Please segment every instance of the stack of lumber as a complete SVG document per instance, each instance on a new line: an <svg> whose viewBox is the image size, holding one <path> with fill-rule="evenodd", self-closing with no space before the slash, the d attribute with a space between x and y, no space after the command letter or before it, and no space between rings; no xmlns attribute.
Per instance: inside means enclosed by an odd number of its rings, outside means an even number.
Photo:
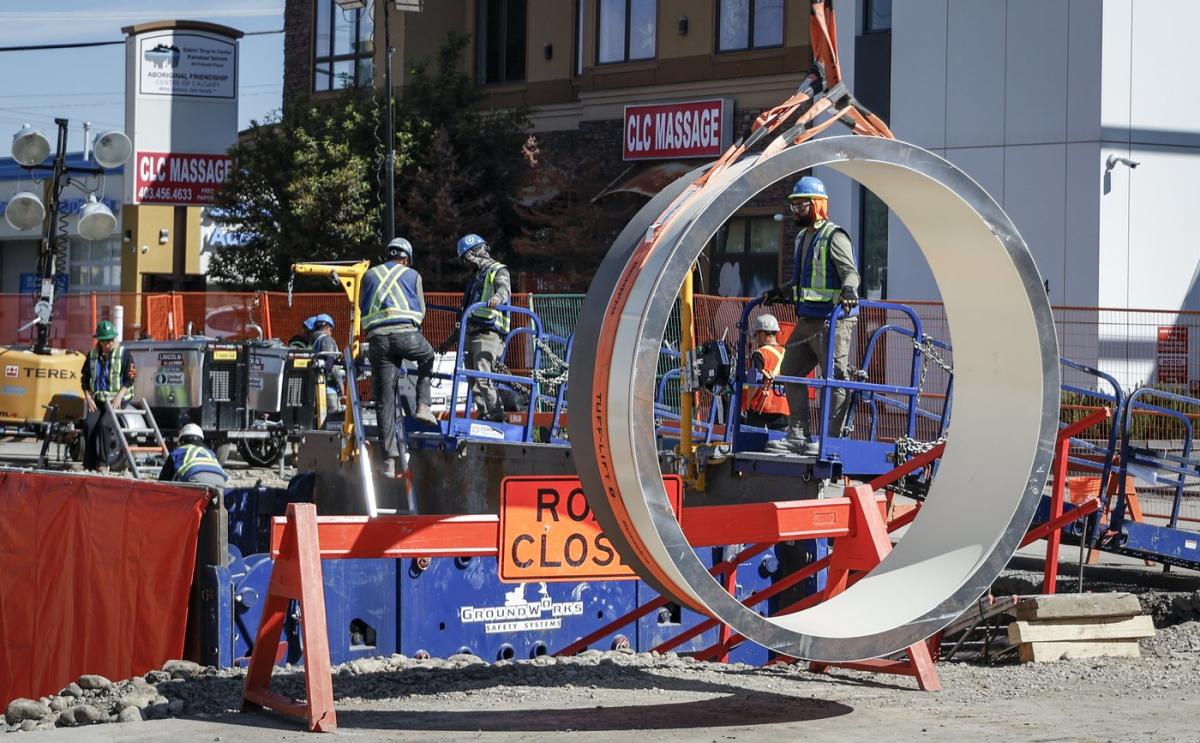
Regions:
<svg viewBox="0 0 1200 743"><path fill-rule="evenodd" d="M1086 593L1078 594L1033 596L1021 598L1017 603L1015 611L1017 620L1008 626L1009 642L1017 646L1021 662L1041 662L1104 656L1140 657L1138 638L1154 636L1155 631L1151 617L1142 615L1137 597L1127 593Z"/></svg>

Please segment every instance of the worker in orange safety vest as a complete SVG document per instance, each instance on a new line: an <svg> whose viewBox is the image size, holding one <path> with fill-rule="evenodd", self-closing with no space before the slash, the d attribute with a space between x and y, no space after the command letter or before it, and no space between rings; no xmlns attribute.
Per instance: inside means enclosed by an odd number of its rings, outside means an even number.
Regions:
<svg viewBox="0 0 1200 743"><path fill-rule="evenodd" d="M742 407L744 422L749 425L778 430L786 429L789 410L785 392L781 386L773 384L773 380L779 373L785 350L777 341L777 334L781 331L777 317L770 314L761 314L754 320L753 329L755 348L750 357L751 367L758 372L761 386L746 385L743 390Z"/></svg>

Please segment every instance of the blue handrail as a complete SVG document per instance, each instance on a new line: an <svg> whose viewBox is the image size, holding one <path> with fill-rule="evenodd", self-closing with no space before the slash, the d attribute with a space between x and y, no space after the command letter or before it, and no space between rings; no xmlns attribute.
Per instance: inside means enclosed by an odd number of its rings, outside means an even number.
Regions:
<svg viewBox="0 0 1200 743"><path fill-rule="evenodd" d="M824 456L826 440L829 434L829 414L833 388L907 396L911 399L916 397L921 365L920 354L914 352L910 385L890 385L829 378L830 377L810 378L776 376L773 381L777 384L793 383L822 389L821 420L818 441L818 460ZM733 412L739 411L746 378L749 317L752 311L763 303L760 296L746 303L737 326L739 332L736 367L731 406ZM902 304L872 300L860 300L859 307L898 311L907 316L911 322L913 337L924 337L921 320L912 309ZM906 429L909 437L916 435L916 404L909 406ZM740 416L731 413L728 438L735 440L741 428ZM834 345L831 332L831 343L827 343L826 356L822 368L826 373L833 368ZM841 305L837 305L829 319L832 328L844 314Z"/></svg>
<svg viewBox="0 0 1200 743"><path fill-rule="evenodd" d="M486 308L486 303L478 302L467 306L462 312L458 332L456 366L451 385L450 406L447 431L448 435L455 429L455 424L459 417L457 406L457 393L460 381L468 384L464 410L464 420L470 419L470 412L473 406L473 390L469 383L473 378L526 385L530 386L529 407L522 438L527 442L532 441L536 407L540 394L537 378L472 370L464 367L465 349L470 317L476 310ZM523 334L531 334L536 338L543 338L542 323L537 314L526 308L509 305L500 305L494 309L504 312L528 316L533 328L521 327L511 329L503 339L500 358L503 358L511 338ZM533 369L540 363L540 349L535 342Z"/></svg>
<svg viewBox="0 0 1200 743"><path fill-rule="evenodd" d="M1177 526L1187 477L1200 477L1200 465L1189 460L1194 437L1194 428L1188 414L1143 400L1150 397L1200 408L1200 399L1190 397L1148 387L1141 387L1129 395L1126 405L1123 424L1121 468L1118 486L1118 500L1113 509L1112 522L1115 526L1123 521L1127 503L1127 495L1125 490L1128 468L1131 463L1143 464L1178 475L1178 479L1168 479L1176 485L1169 524L1172 529ZM1156 457L1145 456L1141 451L1130 444L1130 436L1132 428L1132 416L1135 409L1151 411L1178 420L1184 427L1185 434L1181 457L1163 454ZM1170 462L1178 463L1184 466L1173 466Z"/></svg>

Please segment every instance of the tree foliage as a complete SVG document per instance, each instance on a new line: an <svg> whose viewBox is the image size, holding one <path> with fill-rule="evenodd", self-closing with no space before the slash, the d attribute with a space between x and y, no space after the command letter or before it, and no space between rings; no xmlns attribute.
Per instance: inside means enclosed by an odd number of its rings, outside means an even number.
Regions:
<svg viewBox="0 0 1200 743"><path fill-rule="evenodd" d="M528 109L480 109L483 94L473 77L462 69L460 62L471 38L463 34L450 34L435 57L417 62L408 70L398 125L412 145L408 162L397 168L397 234L410 238L417 250L417 263L428 287L448 290L461 289L466 272L457 260L455 246L460 237L470 232L480 234L508 261L506 253L513 238L521 232L520 217L515 207L517 194L530 166L524 151L530 128Z"/></svg>
<svg viewBox="0 0 1200 743"><path fill-rule="evenodd" d="M229 287L245 289L278 289L287 285L293 262L320 260L351 260L374 254L379 226L378 182L375 176L381 113L375 99L362 93L349 89L328 100L294 100L276 120L256 123L230 151L234 164L232 176L217 196L217 221L245 236L245 245L217 252L210 264L211 278ZM404 158L409 148L401 136L397 143L398 158Z"/></svg>
<svg viewBox="0 0 1200 743"><path fill-rule="evenodd" d="M245 245L216 253L209 267L212 279L235 288L279 289L287 285L293 261L378 259L381 253L385 98L349 89L330 97L291 99L281 115L265 123L255 123L232 150L234 173L218 196L216 220L247 237ZM454 252L457 239L470 231L483 235L502 255L522 229L514 200L530 165L524 149L530 126L526 109L480 110L482 92L461 64L470 37L451 33L433 58L412 64L396 111L395 154L396 232L413 242L427 289L460 290L466 275Z"/></svg>

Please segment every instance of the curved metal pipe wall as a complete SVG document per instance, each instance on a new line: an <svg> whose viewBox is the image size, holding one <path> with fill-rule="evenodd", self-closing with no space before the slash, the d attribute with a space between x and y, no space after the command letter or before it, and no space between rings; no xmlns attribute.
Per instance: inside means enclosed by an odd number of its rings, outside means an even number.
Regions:
<svg viewBox="0 0 1200 743"><path fill-rule="evenodd" d="M577 468L601 525L645 579L673 598L717 618L755 642L791 656L822 661L846 661L886 655L927 637L957 616L989 586L1015 550L1032 517L1050 468L1057 429L1059 374L1056 338L1050 308L1032 257L1012 222L980 186L944 159L907 143L873 137L849 136L808 141L766 157L748 156L724 170L671 214L663 214L700 172L683 177L644 207L619 236L591 285L577 329L569 383L576 400L589 394L588 415L571 416L570 429ZM653 384L664 330L682 280L716 230L741 206L773 183L820 164L843 173L875 192L909 229L927 259L943 297L955 349L955 421L938 474L919 517L884 562L845 593L809 610L766 619L732 599L695 557L669 507L659 472L653 421ZM662 231L654 243L642 241L651 227Z"/></svg>

